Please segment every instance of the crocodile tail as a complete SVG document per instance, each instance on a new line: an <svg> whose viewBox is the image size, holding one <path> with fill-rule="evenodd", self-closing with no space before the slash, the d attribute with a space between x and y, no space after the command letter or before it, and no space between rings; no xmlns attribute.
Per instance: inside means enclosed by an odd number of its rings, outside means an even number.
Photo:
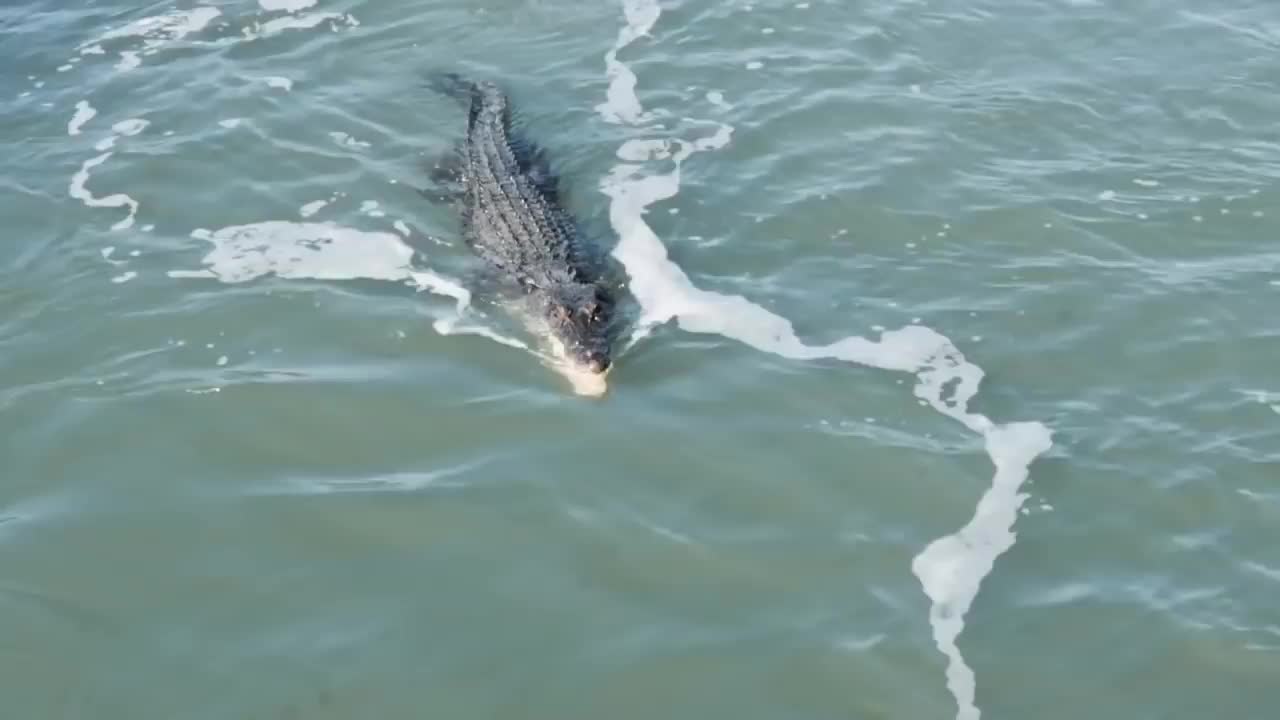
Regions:
<svg viewBox="0 0 1280 720"><path fill-rule="evenodd" d="M427 86L436 92L464 103L473 98L479 92L479 85L474 81L468 79L456 72L440 71L429 74L427 81Z"/></svg>

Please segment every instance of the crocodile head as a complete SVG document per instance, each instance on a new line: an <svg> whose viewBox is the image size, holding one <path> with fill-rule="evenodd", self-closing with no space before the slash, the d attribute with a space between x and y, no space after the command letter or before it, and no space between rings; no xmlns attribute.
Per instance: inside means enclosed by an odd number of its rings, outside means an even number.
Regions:
<svg viewBox="0 0 1280 720"><path fill-rule="evenodd" d="M604 392L604 377L612 365L612 329L615 311L615 301L605 289L594 284L568 283L556 287L547 295L544 315L560 363L580 394L598 395Z"/></svg>

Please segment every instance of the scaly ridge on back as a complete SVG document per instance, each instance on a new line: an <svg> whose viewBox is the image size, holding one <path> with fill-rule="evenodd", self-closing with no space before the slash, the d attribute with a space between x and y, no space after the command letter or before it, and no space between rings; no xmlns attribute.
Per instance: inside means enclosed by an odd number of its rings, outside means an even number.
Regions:
<svg viewBox="0 0 1280 720"><path fill-rule="evenodd" d="M494 83L470 81L455 73L442 73L433 77L431 85L438 91L469 105L467 136L461 151L464 221L469 243L481 254L519 276L518 280L539 285L566 281L591 282L595 280L578 245L575 223L557 203L556 181L543 151L530 140L513 135L515 114L506 95Z"/></svg>

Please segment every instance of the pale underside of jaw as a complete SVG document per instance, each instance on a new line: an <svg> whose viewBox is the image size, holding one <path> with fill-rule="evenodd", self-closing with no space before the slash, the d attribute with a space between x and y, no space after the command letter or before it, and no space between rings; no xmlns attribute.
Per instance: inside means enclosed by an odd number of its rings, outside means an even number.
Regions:
<svg viewBox="0 0 1280 720"><path fill-rule="evenodd" d="M553 357L547 358L546 364L567 379L573 388L575 393L582 396L599 397L603 396L607 390L606 376L609 372L597 373L581 366L569 358L562 343L552 336L550 342Z"/></svg>
<svg viewBox="0 0 1280 720"><path fill-rule="evenodd" d="M534 351L544 364L567 380L576 395L590 397L602 397L607 391L606 377L611 368L602 373L596 373L576 362L567 351L564 344L539 313L533 311L528 307L508 306L514 313L524 321L525 326L534 336L542 338L549 352L540 349Z"/></svg>

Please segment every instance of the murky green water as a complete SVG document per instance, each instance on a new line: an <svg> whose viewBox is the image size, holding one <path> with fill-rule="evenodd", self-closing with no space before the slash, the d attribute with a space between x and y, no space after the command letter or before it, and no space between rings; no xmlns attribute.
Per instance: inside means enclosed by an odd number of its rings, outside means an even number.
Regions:
<svg viewBox="0 0 1280 720"><path fill-rule="evenodd" d="M0 699L4 718L1077 718L1271 718L1280 699L1280 205L1280 6L1258 0L1153 3L896 1L875 3L268 0L60 3L44 0L0 7L4 243L0 248ZM444 67L504 81L565 174L572 205L630 278L634 341L623 344L604 399L579 398L535 356L539 338L465 288L471 267L449 212L421 198L426 164L462 132L462 113L421 86L427 70Z"/></svg>

